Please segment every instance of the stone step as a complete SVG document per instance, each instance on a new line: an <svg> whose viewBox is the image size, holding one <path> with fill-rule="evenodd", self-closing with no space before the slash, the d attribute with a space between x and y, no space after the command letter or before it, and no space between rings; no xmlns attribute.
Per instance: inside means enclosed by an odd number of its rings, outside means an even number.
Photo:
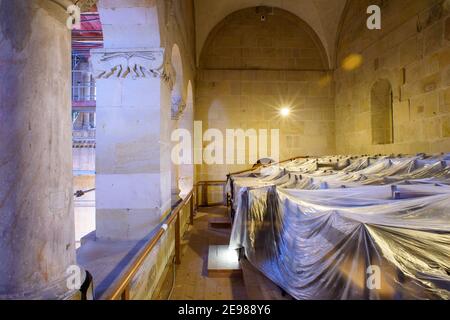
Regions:
<svg viewBox="0 0 450 320"><path fill-rule="evenodd" d="M222 229L231 229L231 221L229 217L216 217L214 218L210 218L209 221L209 225L211 228Z"/></svg>
<svg viewBox="0 0 450 320"><path fill-rule="evenodd" d="M228 245L210 245L208 253L208 277L225 277L240 276L242 275L242 271L240 267L238 253L236 250L231 250Z"/></svg>

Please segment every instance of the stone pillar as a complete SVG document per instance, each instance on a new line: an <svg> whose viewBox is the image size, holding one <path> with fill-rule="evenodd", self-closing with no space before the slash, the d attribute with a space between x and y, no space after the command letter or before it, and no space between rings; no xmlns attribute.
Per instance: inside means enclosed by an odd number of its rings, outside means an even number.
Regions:
<svg viewBox="0 0 450 320"><path fill-rule="evenodd" d="M160 221L162 215L170 209L170 147L168 139L170 113L170 104L167 98L170 93L170 79L163 71L164 49L109 49L93 50L91 60L97 85L96 190L96 235L98 239L123 240L132 240L143 239Z"/></svg>
<svg viewBox="0 0 450 320"><path fill-rule="evenodd" d="M194 175L193 154L191 153L189 163L183 163L179 166L178 170L179 174L179 181L180 195L183 199L192 189L194 180ZM191 146L193 146L193 139L194 135L193 128L194 123L193 116L193 102L188 102L181 118L178 123L178 127L187 130L191 133ZM191 92L188 88L188 101L191 101L192 97L189 92Z"/></svg>
<svg viewBox="0 0 450 320"><path fill-rule="evenodd" d="M179 166L174 162L172 158L170 158L171 165L170 166L171 184L170 184L172 200L176 200L179 196L181 191L180 192L179 183L179 171L178 173ZM172 132L178 128L178 126L177 121L171 120L171 125L170 132ZM173 149L176 145L176 143L171 142L171 149Z"/></svg>
<svg viewBox="0 0 450 320"><path fill-rule="evenodd" d="M186 103L179 97L177 97L172 100L171 117L171 133L179 128L179 121L186 107ZM171 190L172 198L175 198L179 196L181 191L179 185L180 174L179 171L179 166L171 158ZM171 142L171 150L178 144L176 142Z"/></svg>
<svg viewBox="0 0 450 320"><path fill-rule="evenodd" d="M0 299L60 299L73 297L73 292L66 287L66 272L70 266L75 264L75 248L72 180L71 87L71 36L66 24L67 15L62 8L50 1L0 0L0 196Z"/></svg>

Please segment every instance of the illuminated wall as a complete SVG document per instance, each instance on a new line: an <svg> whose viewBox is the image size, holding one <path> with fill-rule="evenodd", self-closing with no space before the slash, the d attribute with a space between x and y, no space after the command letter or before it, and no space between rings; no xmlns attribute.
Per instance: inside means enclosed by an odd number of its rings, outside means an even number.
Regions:
<svg viewBox="0 0 450 320"><path fill-rule="evenodd" d="M338 62L340 66L350 54L360 54L362 58L362 65L354 69L341 67L335 72L336 94L336 117L337 149L338 153L391 153L448 152L450 147L450 19L448 10L441 5L442 1L424 0L391 0L382 7L382 30L367 30L366 25L366 10L371 1L353 1L349 2L340 34L338 50ZM389 81L393 91L393 102L394 144L373 144L371 117L372 112L371 93L372 86L381 79Z"/></svg>
<svg viewBox="0 0 450 320"><path fill-rule="evenodd" d="M333 84L329 75L326 55L320 42L311 29L297 17L283 10L275 9L272 13L265 13L265 21L261 21L262 13L250 8L232 14L216 27L210 35L202 52L197 80L195 119L203 122L203 130L210 128L220 129L225 135L225 129L280 129L280 159L309 154L327 154L335 152L334 133L334 103ZM247 165L197 165L197 180L223 179L225 174L250 167ZM289 107L291 111L288 117L280 117L281 107Z"/></svg>

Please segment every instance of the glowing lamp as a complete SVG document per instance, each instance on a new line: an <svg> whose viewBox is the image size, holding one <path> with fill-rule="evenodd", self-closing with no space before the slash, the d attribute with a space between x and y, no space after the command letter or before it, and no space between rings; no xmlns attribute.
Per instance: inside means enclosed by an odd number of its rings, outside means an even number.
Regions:
<svg viewBox="0 0 450 320"><path fill-rule="evenodd" d="M285 107L281 109L280 112L280 113L282 117L287 117L290 113L290 109L286 107Z"/></svg>

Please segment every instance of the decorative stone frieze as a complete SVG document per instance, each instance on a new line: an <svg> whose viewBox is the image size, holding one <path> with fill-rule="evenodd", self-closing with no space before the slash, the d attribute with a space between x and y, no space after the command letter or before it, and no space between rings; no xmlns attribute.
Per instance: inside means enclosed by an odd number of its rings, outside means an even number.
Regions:
<svg viewBox="0 0 450 320"><path fill-rule="evenodd" d="M119 78L125 79L130 78L134 80L141 78L156 77L160 77L166 81L170 81L170 76L164 67L164 49L160 48L156 49L143 49L139 50L133 49L97 49L91 51L91 64L94 74L97 79L102 79Z"/></svg>

